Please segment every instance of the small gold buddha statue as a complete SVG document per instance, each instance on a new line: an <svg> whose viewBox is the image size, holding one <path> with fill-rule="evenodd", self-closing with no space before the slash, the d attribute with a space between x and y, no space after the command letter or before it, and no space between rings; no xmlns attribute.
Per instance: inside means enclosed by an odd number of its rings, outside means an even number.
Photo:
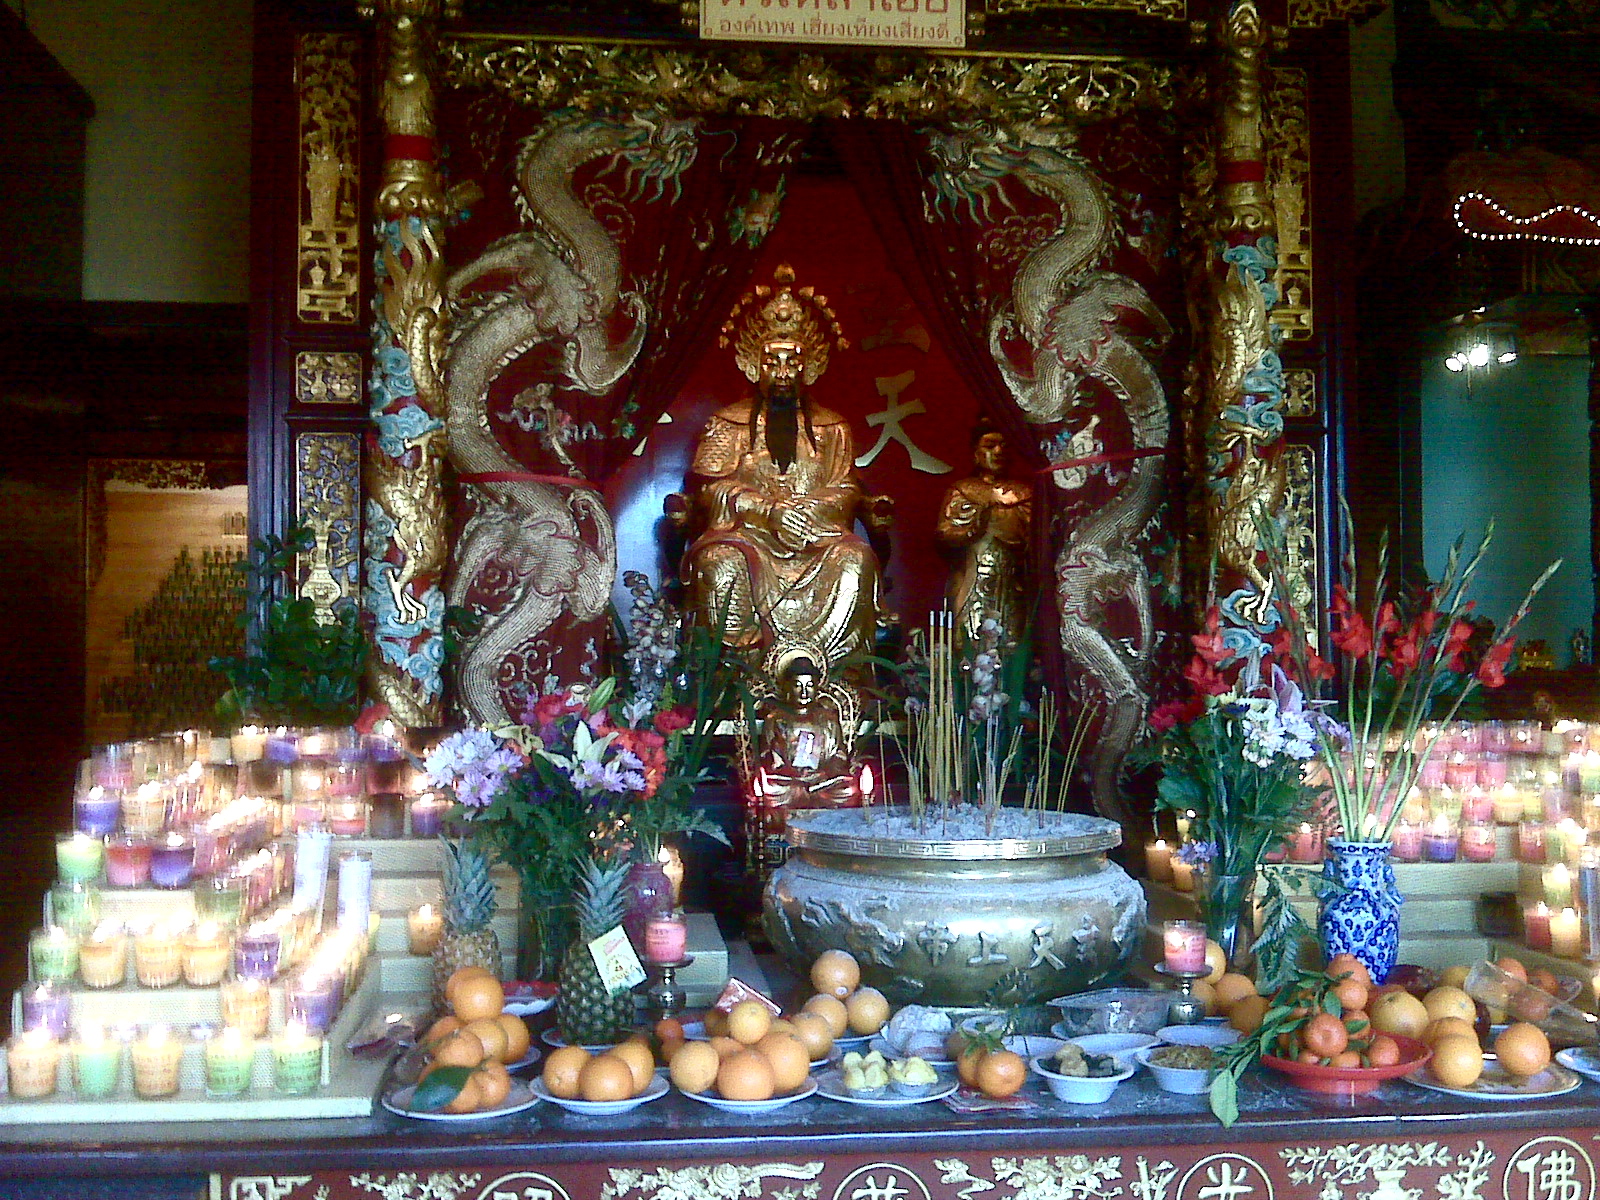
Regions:
<svg viewBox="0 0 1600 1200"><path fill-rule="evenodd" d="M993 616L1000 624L1003 644L1015 644L1030 616L1029 580L1032 483L1006 478L1007 462L1005 434L983 420L974 427L972 442L975 474L954 483L944 494L935 534L941 543L955 553L955 562L947 587L948 604L955 616L956 626L969 645L977 643L984 616Z"/></svg>
<svg viewBox="0 0 1600 1200"><path fill-rule="evenodd" d="M739 301L723 328L719 346L733 346L736 364L755 387L754 397L724 407L711 415L690 468L690 501L677 498L677 509L694 536L681 565L689 609L703 624L721 629L728 646L743 651L754 666L779 642L805 641L820 648L819 668L833 667L851 654L872 649L880 613L880 567L872 548L853 529L864 498L855 472L853 438L846 419L812 401L806 391L826 369L831 346L847 347L827 301L808 287L795 289L793 269L783 264L771 286L759 285ZM867 519L883 523L887 501L874 501Z"/></svg>

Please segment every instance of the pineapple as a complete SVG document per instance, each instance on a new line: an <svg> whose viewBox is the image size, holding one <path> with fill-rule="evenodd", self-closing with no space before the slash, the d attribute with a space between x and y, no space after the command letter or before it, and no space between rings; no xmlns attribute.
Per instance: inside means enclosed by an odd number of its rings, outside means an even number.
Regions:
<svg viewBox="0 0 1600 1200"><path fill-rule="evenodd" d="M501 951L498 938L490 923L495 913L496 903L489 856L477 842L471 839L459 841L445 840L442 862L444 932L433 954L433 998L436 1008L445 1009L444 985L455 971L465 966L484 966L498 978L501 973Z"/></svg>
<svg viewBox="0 0 1600 1200"><path fill-rule="evenodd" d="M557 1007L558 1029L568 1044L598 1044L619 1042L634 1025L634 1002L632 992L625 990L613 996L607 992L587 943L621 923L626 905L626 883L630 865L624 861L608 867L589 859L583 863L574 903L579 935L568 948L559 973Z"/></svg>

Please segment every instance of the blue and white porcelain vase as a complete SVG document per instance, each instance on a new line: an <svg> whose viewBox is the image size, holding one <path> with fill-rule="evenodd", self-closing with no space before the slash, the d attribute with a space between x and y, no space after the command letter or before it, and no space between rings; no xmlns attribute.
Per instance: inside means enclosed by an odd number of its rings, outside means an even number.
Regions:
<svg viewBox="0 0 1600 1200"><path fill-rule="evenodd" d="M1404 897L1397 887L1390 859L1390 843L1335 840L1329 842L1323 877L1338 886L1324 901L1319 921L1319 933L1326 958L1349 952L1364 964L1375 983L1384 983L1396 964L1399 951L1399 910Z"/></svg>

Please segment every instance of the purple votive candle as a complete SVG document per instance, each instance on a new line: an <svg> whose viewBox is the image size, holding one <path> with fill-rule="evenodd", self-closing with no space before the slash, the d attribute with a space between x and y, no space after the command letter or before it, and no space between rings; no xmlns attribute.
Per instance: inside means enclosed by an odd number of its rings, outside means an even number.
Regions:
<svg viewBox="0 0 1600 1200"><path fill-rule="evenodd" d="M152 858L152 848L149 839L141 835L131 834L116 834L107 838L105 856L105 875L108 885L124 887L144 887L149 882Z"/></svg>
<svg viewBox="0 0 1600 1200"><path fill-rule="evenodd" d="M24 986L22 993L22 1032L43 1028L49 1029L56 1041L66 1042L70 1031L71 996L68 989L49 983Z"/></svg>
<svg viewBox="0 0 1600 1200"><path fill-rule="evenodd" d="M286 1020L302 1022L310 1032L325 1033L332 1027L340 1005L342 989L340 980L335 974L303 974L289 984L285 989Z"/></svg>
<svg viewBox="0 0 1600 1200"><path fill-rule="evenodd" d="M1460 840L1457 828L1453 825L1442 822L1434 822L1423 835L1423 857L1426 862L1451 863L1456 860Z"/></svg>
<svg viewBox="0 0 1600 1200"><path fill-rule="evenodd" d="M426 795L413 801L410 807L411 817L411 832L414 837L436 837L441 832L444 816L449 807L449 802L432 795Z"/></svg>
<svg viewBox="0 0 1600 1200"><path fill-rule="evenodd" d="M271 980L276 974L281 947L281 934L275 929L249 928L239 934L234 943L234 972L237 977L245 979Z"/></svg>
<svg viewBox="0 0 1600 1200"><path fill-rule="evenodd" d="M121 805L121 792L96 786L74 798L75 823L77 830L94 837L103 837L115 831L120 817Z"/></svg>
<svg viewBox="0 0 1600 1200"><path fill-rule="evenodd" d="M150 880L158 887L172 889L188 887L193 879L196 852L194 842L175 831L156 841L150 848Z"/></svg>
<svg viewBox="0 0 1600 1200"><path fill-rule="evenodd" d="M264 758L268 761L282 765L294 764L300 758L299 739L298 731L283 726L268 732L264 747Z"/></svg>

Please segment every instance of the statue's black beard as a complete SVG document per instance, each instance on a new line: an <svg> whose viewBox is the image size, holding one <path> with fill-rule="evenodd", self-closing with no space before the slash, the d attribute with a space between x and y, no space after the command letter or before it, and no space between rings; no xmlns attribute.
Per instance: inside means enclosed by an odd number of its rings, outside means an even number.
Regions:
<svg viewBox="0 0 1600 1200"><path fill-rule="evenodd" d="M801 408L797 392L789 389L774 390L765 397L766 417L765 437L768 453L783 472L787 472L795 461ZM808 418L807 433L811 435Z"/></svg>

